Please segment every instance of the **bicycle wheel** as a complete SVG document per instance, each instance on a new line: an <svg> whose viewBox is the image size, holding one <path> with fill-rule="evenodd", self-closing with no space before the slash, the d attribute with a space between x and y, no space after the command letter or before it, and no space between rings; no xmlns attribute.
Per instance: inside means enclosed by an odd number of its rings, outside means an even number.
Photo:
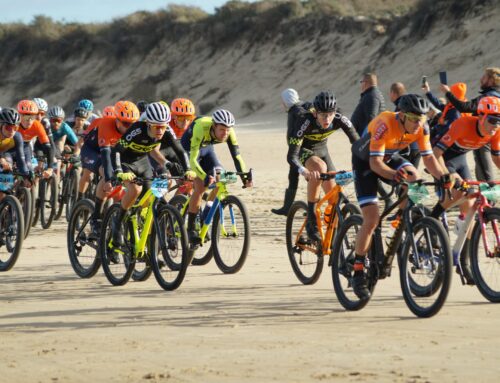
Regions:
<svg viewBox="0 0 500 383"><path fill-rule="evenodd" d="M452 276L452 257L448 237L442 223L431 217L422 217L413 224L412 229L415 242L415 248L409 239L405 241L402 252L400 270L400 281L404 299L411 312L420 317L430 317L438 313L444 304L450 288Z"/></svg>
<svg viewBox="0 0 500 383"><path fill-rule="evenodd" d="M205 253L200 250L192 252L192 259L191 261L192 265L199 266L207 264L211 260L213 256L212 250L212 246L208 246L208 250ZM174 196L168 203L181 211L185 203L187 202L188 198L186 195L179 194ZM184 218L185 225L187 226L187 209L182 217Z"/></svg>
<svg viewBox="0 0 500 383"><path fill-rule="evenodd" d="M58 189L58 183L56 177L51 177L48 179L41 180L46 185L43 187L41 187L40 202L40 218L41 224L43 229L49 229L57 211Z"/></svg>
<svg viewBox="0 0 500 383"><path fill-rule="evenodd" d="M101 235L99 242L99 252L103 269L106 276L110 283L117 286L126 284L130 278L135 266L135 259L133 255L133 247L131 243L134 239L133 231L127 219L122 223L121 229L124 234L124 241L125 245L119 248L114 246L112 242L112 223L114 216L119 215L120 204L113 204L107 211L103 219Z"/></svg>
<svg viewBox="0 0 500 383"><path fill-rule="evenodd" d="M69 222L72 210L74 207L78 199L78 190L80 175L77 169L72 168L69 174L69 178L67 182L67 186L65 199L66 211L66 218Z"/></svg>
<svg viewBox="0 0 500 383"><path fill-rule="evenodd" d="M151 264L156 280L161 287L166 290L174 290L178 288L184 279L189 262L189 247L184 222L179 212L175 207L168 205L162 205L157 214L156 221L158 232L154 231L150 238L151 244Z"/></svg>
<svg viewBox="0 0 500 383"><path fill-rule="evenodd" d="M322 271L324 260L322 252L321 244L314 243L308 239L305 229L307 214L307 204L302 201L295 201L292 205L288 212L286 224L286 243L288 255L293 271L301 283L307 285L314 284L318 279Z"/></svg>
<svg viewBox="0 0 500 383"><path fill-rule="evenodd" d="M363 220L361 215L356 214L348 217L338 229L335 239L332 252L332 266L331 268L334 290L341 305L347 310L352 311L356 311L364 308L370 299L359 299L354 292L352 288L352 279L354 275L355 243L356 237ZM368 286L372 294L376 283L376 279L371 277L375 270L367 267L365 272L367 273Z"/></svg>
<svg viewBox="0 0 500 383"><path fill-rule="evenodd" d="M473 277L477 287L483 296L491 302L497 303L500 302L500 244L499 240L500 224L500 208L489 208L484 210L484 226L482 226L478 220L475 225L472 234L470 252Z"/></svg>
<svg viewBox="0 0 500 383"><path fill-rule="evenodd" d="M230 195L221 201L220 207L216 210L212 225L212 249L214 258L217 265L222 272L226 274L232 274L238 272L244 264L247 256L250 243L250 225L246 208L242 201L238 197Z"/></svg>
<svg viewBox="0 0 500 383"><path fill-rule="evenodd" d="M15 195L21 205L23 213L23 219L25 224L24 227L24 239L28 236L30 229L31 225L30 224L32 204L31 199L31 191L25 187L18 187L16 190Z"/></svg>
<svg viewBox="0 0 500 383"><path fill-rule="evenodd" d="M0 271L8 271L15 265L20 253L24 238L24 221L22 207L16 197L7 195L0 203Z"/></svg>
<svg viewBox="0 0 500 383"><path fill-rule="evenodd" d="M37 223L39 219L40 213L40 181L38 178L38 183L33 185L31 189L32 203L32 212L31 225L32 227L36 226Z"/></svg>
<svg viewBox="0 0 500 383"><path fill-rule="evenodd" d="M67 191L67 179L66 175L59 175L58 192L59 190L58 197L57 201L58 200L56 213L54 217L54 220L58 220L62 215L64 209Z"/></svg>
<svg viewBox="0 0 500 383"><path fill-rule="evenodd" d="M101 260L98 254L98 241L91 238L90 217L94 210L94 204L91 200L85 199L81 199L75 206L69 221L67 233L67 245L69 258L73 269L78 276L82 278L91 278L96 274L101 264Z"/></svg>

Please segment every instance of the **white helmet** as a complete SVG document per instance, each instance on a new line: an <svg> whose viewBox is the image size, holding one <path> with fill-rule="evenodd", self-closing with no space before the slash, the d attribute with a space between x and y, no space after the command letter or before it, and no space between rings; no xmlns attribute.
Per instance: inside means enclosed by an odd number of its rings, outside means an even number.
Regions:
<svg viewBox="0 0 500 383"><path fill-rule="evenodd" d="M169 107L164 103L159 102L155 102L149 104L146 109L146 121L150 123L157 124L165 124L170 122L171 116Z"/></svg>
<svg viewBox="0 0 500 383"><path fill-rule="evenodd" d="M40 111L47 112L48 110L48 104L44 99L40 98L34 98L33 100L36 104L39 110Z"/></svg>
<svg viewBox="0 0 500 383"><path fill-rule="evenodd" d="M231 127L235 125L235 121L234 117L232 113L226 110L222 109L217 109L219 110L214 111L212 115L213 122L216 124L220 124L224 125L228 127Z"/></svg>

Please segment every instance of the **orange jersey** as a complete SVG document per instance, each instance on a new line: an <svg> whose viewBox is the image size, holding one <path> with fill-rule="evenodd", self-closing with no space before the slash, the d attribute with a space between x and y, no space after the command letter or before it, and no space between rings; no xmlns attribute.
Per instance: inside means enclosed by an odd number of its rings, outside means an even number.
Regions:
<svg viewBox="0 0 500 383"><path fill-rule="evenodd" d="M393 154L408 147L412 142L417 142L422 156L432 154L432 150L429 137L429 131L427 126L421 127L413 134L402 133L398 120L398 114L393 112L386 111L381 113L369 123L368 130L370 137L369 152L371 157L378 156L387 157L387 159Z"/></svg>
<svg viewBox="0 0 500 383"><path fill-rule="evenodd" d="M103 118L99 118L94 120L86 130L84 134L86 136L85 143L97 149L98 148L110 146L113 147L118 141L122 135L118 130L116 126L116 119L112 117L105 117Z"/></svg>
<svg viewBox="0 0 500 383"><path fill-rule="evenodd" d="M182 136L187 129L183 130L177 127L177 126L173 120L173 118L169 123L170 128L173 132L176 139L180 140ZM188 126L189 128L189 125Z"/></svg>
<svg viewBox="0 0 500 383"><path fill-rule="evenodd" d="M480 148L489 143L491 144L491 153L496 156L500 155L500 129L493 135L481 135L479 129L479 117L475 116L464 116L454 121L447 132L436 145L436 146L445 151L445 159L450 159L468 152L468 151Z"/></svg>
<svg viewBox="0 0 500 383"><path fill-rule="evenodd" d="M45 144L50 142L44 127L39 120L34 120L30 128L24 129L21 125L18 130L21 134L24 142L30 142L33 138L37 137L39 142L42 144Z"/></svg>

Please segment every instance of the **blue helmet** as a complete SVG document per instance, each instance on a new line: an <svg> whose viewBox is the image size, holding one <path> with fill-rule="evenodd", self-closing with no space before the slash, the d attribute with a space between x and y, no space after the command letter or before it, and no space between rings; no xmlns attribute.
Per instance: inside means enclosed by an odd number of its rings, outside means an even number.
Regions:
<svg viewBox="0 0 500 383"><path fill-rule="evenodd" d="M92 101L87 99L83 99L79 101L78 106L80 108L82 108L88 111L88 112L92 112L94 108L94 105Z"/></svg>

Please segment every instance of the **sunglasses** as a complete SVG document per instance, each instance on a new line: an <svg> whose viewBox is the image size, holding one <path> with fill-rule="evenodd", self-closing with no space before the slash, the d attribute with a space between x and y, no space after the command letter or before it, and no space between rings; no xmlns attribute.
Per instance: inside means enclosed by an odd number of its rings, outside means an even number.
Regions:
<svg viewBox="0 0 500 383"><path fill-rule="evenodd" d="M427 119L427 116L425 115L419 115L411 113L405 113L405 117L411 122L420 122L424 123Z"/></svg>
<svg viewBox="0 0 500 383"><path fill-rule="evenodd" d="M180 122L189 121L190 121L194 118L190 116L175 116L175 119Z"/></svg>
<svg viewBox="0 0 500 383"><path fill-rule="evenodd" d="M486 118L487 122L493 125L500 125L500 115L488 115Z"/></svg>
<svg viewBox="0 0 500 383"><path fill-rule="evenodd" d="M63 119L59 118L53 118L49 120L52 122L55 123L62 123Z"/></svg>
<svg viewBox="0 0 500 383"><path fill-rule="evenodd" d="M4 128L8 131L15 131L19 128L18 127L17 125L5 124L4 123L3 128Z"/></svg>
<svg viewBox="0 0 500 383"><path fill-rule="evenodd" d="M21 116L20 117L25 119L28 120L34 120L36 119L36 115L28 114L21 114Z"/></svg>

